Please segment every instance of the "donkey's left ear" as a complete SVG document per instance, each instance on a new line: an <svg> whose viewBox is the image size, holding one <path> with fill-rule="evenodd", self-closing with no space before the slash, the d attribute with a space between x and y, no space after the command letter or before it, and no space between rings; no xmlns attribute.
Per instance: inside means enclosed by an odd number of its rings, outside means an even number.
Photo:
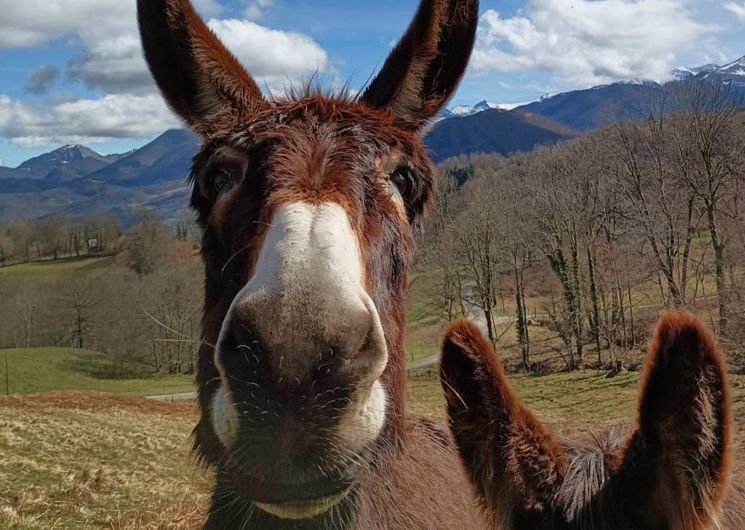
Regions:
<svg viewBox="0 0 745 530"><path fill-rule="evenodd" d="M202 134L209 134L223 116L250 113L265 104L259 88L251 77L196 13L189 0L138 0L138 19L145 56L154 78L170 107L195 131Z"/></svg>
<svg viewBox="0 0 745 530"><path fill-rule="evenodd" d="M479 0L422 0L415 18L402 39L396 46L380 72L363 94L361 101L374 108L391 108L398 125L408 130L421 131L428 121L441 111L455 92L466 69L474 45L478 20Z"/></svg>
<svg viewBox="0 0 745 530"><path fill-rule="evenodd" d="M450 326L443 341L440 374L445 394L450 425L464 465L470 475L479 497L492 521L492 528L555 528L548 523L553 513L553 502L564 479L567 462L565 451L549 432L523 405L509 387L502 367L491 344L473 323L461 319Z"/></svg>

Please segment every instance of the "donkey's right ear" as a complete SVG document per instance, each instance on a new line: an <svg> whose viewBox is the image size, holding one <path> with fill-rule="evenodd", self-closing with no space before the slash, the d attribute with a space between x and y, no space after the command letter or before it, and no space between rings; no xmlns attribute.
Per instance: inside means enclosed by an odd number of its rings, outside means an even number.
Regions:
<svg viewBox="0 0 745 530"><path fill-rule="evenodd" d="M651 346L643 375L639 405L638 429L630 435L623 453L623 463L612 482L622 492L624 498L634 500L633 494L640 497L635 504L641 507L645 518L650 521L667 521L670 528L708 528L712 525L725 496L732 464L732 415L725 362L712 336L698 320L690 314L680 312L667 314L661 319Z"/></svg>
<svg viewBox="0 0 745 530"><path fill-rule="evenodd" d="M202 134L209 134L221 117L231 114L246 114L258 110L264 103L260 90L252 78L196 13L189 0L138 0L138 19L145 57L157 84L170 107L193 129Z"/></svg>

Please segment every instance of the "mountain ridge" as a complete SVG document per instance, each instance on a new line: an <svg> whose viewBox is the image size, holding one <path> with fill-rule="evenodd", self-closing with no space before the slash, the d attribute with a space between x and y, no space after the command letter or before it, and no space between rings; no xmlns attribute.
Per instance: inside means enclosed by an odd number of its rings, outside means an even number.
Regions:
<svg viewBox="0 0 745 530"><path fill-rule="evenodd" d="M172 129L139 148L123 154L103 155L84 145L67 145L25 161L16 168L0 167L0 219L31 216L42 217L51 213L78 215L108 210L116 213L126 222L137 206L142 204L151 206L165 219L176 216L187 205L189 192L186 182L192 160L201 142L195 134L182 129ZM724 65L711 64L689 69L676 69L670 82L660 83L635 79L547 96L528 104L496 104L485 99L472 106L464 105L446 110L424 139L434 161L439 162L453 156L481 152L499 153L506 156L531 150L541 144L560 142L601 126L616 118L619 108L625 112L624 119L644 117L634 110L669 84L698 79L717 82L732 88L740 104L745 108L745 56Z"/></svg>

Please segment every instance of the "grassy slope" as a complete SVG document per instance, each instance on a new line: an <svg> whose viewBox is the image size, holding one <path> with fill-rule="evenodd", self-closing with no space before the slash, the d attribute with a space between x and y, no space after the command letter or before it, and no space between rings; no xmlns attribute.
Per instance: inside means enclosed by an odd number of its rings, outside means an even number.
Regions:
<svg viewBox="0 0 745 530"><path fill-rule="evenodd" d="M20 349L0 350L0 394L6 394L5 355L8 359L10 394L23 394L70 390L78 390L143 395L166 394L192 391L194 387L191 376L161 376L135 380L117 379L113 380L96 377L97 369L104 360L102 354L95 352L62 348L39 348L35 349Z"/></svg>
<svg viewBox="0 0 745 530"><path fill-rule="evenodd" d="M105 273L113 261L112 257L77 258L73 258L55 261L49 260L21 264L0 268L0 280L43 282L55 282L76 272L94 275Z"/></svg>
<svg viewBox="0 0 745 530"><path fill-rule="evenodd" d="M4 398L0 397L0 505L0 528L11 530L87 528L92 529L161 529L185 530L197 528L208 502L209 476L195 465L189 453L191 429L198 415L193 403L158 403L136 398L86 393L65 393ZM515 377L510 380L526 403L554 428L565 435L586 438L615 423L626 422L632 417L638 376L629 373L610 380L587 372L539 377ZM409 386L409 405L413 410L442 418L443 410L439 383L430 379L416 379ZM734 377L737 439L741 447L745 437L745 377Z"/></svg>

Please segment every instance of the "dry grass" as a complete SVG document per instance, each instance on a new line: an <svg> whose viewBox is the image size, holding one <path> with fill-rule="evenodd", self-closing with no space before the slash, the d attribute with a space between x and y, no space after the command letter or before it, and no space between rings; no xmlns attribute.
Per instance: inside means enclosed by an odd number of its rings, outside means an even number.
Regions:
<svg viewBox="0 0 745 530"><path fill-rule="evenodd" d="M60 393L37 396L0 398L0 504L0 529L76 529L97 528L120 529L184 529L199 527L208 498L209 476L195 465L189 453L190 433L197 412L193 403L158 403L142 399L87 393Z"/></svg>
<svg viewBox="0 0 745 530"><path fill-rule="evenodd" d="M0 506L0 526L3 530L92 529L153 529L183 530L198 528L203 519L209 496L210 474L199 469L190 456L190 431L198 414L192 402L160 403L140 398L81 392L65 392L41 395L0 398ZM528 404L553 428L567 436L584 437L632 417L638 374L622 374L612 380L587 372L543 377L513 376L512 384ZM411 380L408 404L414 411L439 418L443 417L443 404L438 382L430 377ZM745 448L745 377L734 377L738 445Z"/></svg>

